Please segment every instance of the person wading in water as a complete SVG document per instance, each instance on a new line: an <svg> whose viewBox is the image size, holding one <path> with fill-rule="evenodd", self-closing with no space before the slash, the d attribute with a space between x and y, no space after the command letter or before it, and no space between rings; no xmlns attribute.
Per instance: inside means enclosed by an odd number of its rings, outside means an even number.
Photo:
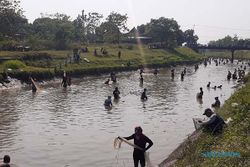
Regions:
<svg viewBox="0 0 250 167"><path fill-rule="evenodd" d="M140 161L140 163L141 167L145 167L145 157L144 153L153 145L153 142L146 136L141 132L143 131L142 129L139 125L138 127L135 127L135 133L128 137L123 137L127 140L135 139L134 140L134 144L137 146L141 148L142 149L134 148L133 157L134 163L134 167L138 167ZM148 144L147 146L145 145ZM120 138L119 136L118 138Z"/></svg>

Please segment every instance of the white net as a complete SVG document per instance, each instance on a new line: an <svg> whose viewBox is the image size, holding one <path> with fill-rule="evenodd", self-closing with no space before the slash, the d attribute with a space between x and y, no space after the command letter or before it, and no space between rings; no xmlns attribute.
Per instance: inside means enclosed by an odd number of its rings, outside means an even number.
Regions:
<svg viewBox="0 0 250 167"><path fill-rule="evenodd" d="M123 138L118 138L118 137L114 139L114 144L113 142L114 148L115 149L120 149L121 147L122 142L123 142L135 148L141 149L142 151L142 148L141 148L136 145L135 145L132 143ZM155 165L153 165L150 159L149 152L145 152L144 156L145 154L145 157L146 167L158 167ZM119 161L118 159L116 160ZM118 158L118 156L116 157Z"/></svg>

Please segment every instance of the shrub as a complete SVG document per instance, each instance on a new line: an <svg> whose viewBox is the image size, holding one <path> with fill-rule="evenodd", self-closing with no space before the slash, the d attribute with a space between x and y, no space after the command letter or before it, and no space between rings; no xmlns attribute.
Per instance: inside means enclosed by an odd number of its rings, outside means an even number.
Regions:
<svg viewBox="0 0 250 167"><path fill-rule="evenodd" d="M4 61L3 67L4 65L4 68L16 69L20 69L26 67L26 65L22 62L18 60L9 60L5 62Z"/></svg>

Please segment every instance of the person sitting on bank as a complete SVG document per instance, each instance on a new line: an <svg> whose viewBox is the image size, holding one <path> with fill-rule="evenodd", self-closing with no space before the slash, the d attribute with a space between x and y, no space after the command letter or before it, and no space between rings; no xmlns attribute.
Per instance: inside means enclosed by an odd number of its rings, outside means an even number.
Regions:
<svg viewBox="0 0 250 167"><path fill-rule="evenodd" d="M105 100L104 105L106 107L112 107L112 105L111 96L108 96L108 99Z"/></svg>
<svg viewBox="0 0 250 167"><path fill-rule="evenodd" d="M141 96L141 100L147 100L148 98L146 94L147 89L145 88Z"/></svg>
<svg viewBox="0 0 250 167"><path fill-rule="evenodd" d="M218 97L215 97L215 103L212 104L212 107L220 107L220 103L221 104Z"/></svg>
<svg viewBox="0 0 250 167"><path fill-rule="evenodd" d="M118 88L117 86L113 92L114 99L116 99L116 100L120 98L119 94L120 96L120 90L119 92Z"/></svg>
<svg viewBox="0 0 250 167"><path fill-rule="evenodd" d="M200 87L200 91L201 92L197 93L197 98L201 99L203 96L203 91L202 87Z"/></svg>
<svg viewBox="0 0 250 167"><path fill-rule="evenodd" d="M123 137L127 140L135 139L134 140L134 144L139 147L140 148L138 148L134 148L133 154L134 166L134 167L138 167L140 162L141 167L145 167L145 157L144 153L153 145L153 142L146 136L141 132L143 131L142 129L139 125L138 127L135 127L135 133L128 137ZM118 138L120 138L119 136Z"/></svg>
<svg viewBox="0 0 250 167"><path fill-rule="evenodd" d="M205 129L206 130L213 133L217 133L222 131L223 127L225 124L224 120L219 116L220 115L214 112L209 108L208 108L204 111L203 115L205 115L209 118L207 120L203 121L199 121L200 124L201 122L201 124Z"/></svg>
<svg viewBox="0 0 250 167"><path fill-rule="evenodd" d="M5 155L3 159L3 164L0 165L0 167L10 167L10 163L9 165L10 161L10 156L9 155Z"/></svg>

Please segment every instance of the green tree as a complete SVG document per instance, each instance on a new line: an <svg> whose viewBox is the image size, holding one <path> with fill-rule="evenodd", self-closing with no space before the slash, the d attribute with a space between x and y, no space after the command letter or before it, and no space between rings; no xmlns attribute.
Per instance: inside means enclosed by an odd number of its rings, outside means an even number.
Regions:
<svg viewBox="0 0 250 167"><path fill-rule="evenodd" d="M19 5L20 2L15 0L14 1L4 0L0 0L0 34L4 35L3 36L7 35L8 36L13 36L16 34L25 34L26 26L28 25L27 21L28 20L24 17L23 12Z"/></svg>
<svg viewBox="0 0 250 167"><path fill-rule="evenodd" d="M183 43L183 35L179 25L178 24L174 19L170 19L163 17L158 18L160 19L151 19L150 23L146 24L145 36L146 35L152 37L152 38L154 42L158 42L165 43L166 46L169 47L174 47L179 45Z"/></svg>
<svg viewBox="0 0 250 167"><path fill-rule="evenodd" d="M75 32L75 37L77 41L86 42L86 41L93 42L95 41L96 28L100 25L100 21L103 17L104 16L96 12L91 12L85 15L83 10L81 15L77 15L79 16L74 20Z"/></svg>
<svg viewBox="0 0 250 167"><path fill-rule="evenodd" d="M69 37L68 39L69 33L62 27L56 32L55 36L54 41L55 39L55 49L60 50L64 50L68 49L68 44L67 46L68 41Z"/></svg>
<svg viewBox="0 0 250 167"><path fill-rule="evenodd" d="M129 31L126 25L128 17L127 18L127 14L123 15L115 12L111 12L106 19L106 22L103 22L97 30L97 36L99 39L105 41L103 42L119 43L120 41L121 36L121 32Z"/></svg>
<svg viewBox="0 0 250 167"><path fill-rule="evenodd" d="M69 46L66 45L71 41L73 40L73 36L74 28L72 21L70 21L70 17L64 14L63 14L55 13L57 14L47 15L42 15L42 17L37 19L33 22L33 36L36 37L31 39L35 40L33 39L38 39L43 40L44 43L48 49L54 49L54 47L57 49L65 49Z"/></svg>
<svg viewBox="0 0 250 167"><path fill-rule="evenodd" d="M125 24L127 24L127 20L128 18L127 14L123 15L115 12L111 12L106 19L106 21L113 24L117 27L118 27L120 32L128 31L127 25Z"/></svg>
<svg viewBox="0 0 250 167"><path fill-rule="evenodd" d="M221 39L215 41L211 41L207 44L209 45L218 46L228 47L229 46L237 46L238 41L238 37L236 36L232 37L228 35L227 36Z"/></svg>
<svg viewBox="0 0 250 167"><path fill-rule="evenodd" d="M120 39L120 33L119 29L116 25L111 22L104 22L100 25L101 26L97 28L97 36L101 42L102 41L109 43L118 43Z"/></svg>
<svg viewBox="0 0 250 167"><path fill-rule="evenodd" d="M186 42L186 45L189 46L196 46L197 44L198 39L199 39L197 35L194 35L194 30L190 29L189 29L185 31L184 34L184 42Z"/></svg>

